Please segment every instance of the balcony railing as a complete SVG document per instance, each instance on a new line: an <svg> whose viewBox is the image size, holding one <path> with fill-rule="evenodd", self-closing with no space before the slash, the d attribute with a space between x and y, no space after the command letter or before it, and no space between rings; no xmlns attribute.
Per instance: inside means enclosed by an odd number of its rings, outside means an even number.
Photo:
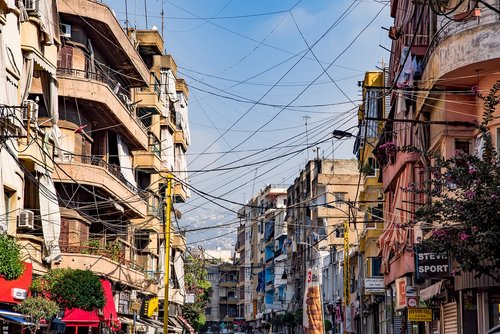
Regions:
<svg viewBox="0 0 500 334"><path fill-rule="evenodd" d="M118 239L105 243L101 240L88 240L84 245L65 244L61 244L61 250L63 253L82 254L97 255L108 259L119 264L124 265L134 270L143 272L147 271L135 261L128 259L127 253L131 255L132 248L126 243Z"/></svg>
<svg viewBox="0 0 500 334"><path fill-rule="evenodd" d="M147 130L135 113L135 109L130 98L130 92L126 90L121 88L117 83L104 73L100 72L92 72L83 70L68 68L57 68L57 76L67 76L86 79L97 81L106 84L118 99L133 118L138 125L145 130Z"/></svg>
<svg viewBox="0 0 500 334"><path fill-rule="evenodd" d="M103 167L104 168L123 183L123 184L133 192L137 194L142 198L140 189L133 185L121 174L120 170L120 166L114 164L110 164L100 157L96 156L81 156L81 162L85 164L89 164L95 166Z"/></svg>

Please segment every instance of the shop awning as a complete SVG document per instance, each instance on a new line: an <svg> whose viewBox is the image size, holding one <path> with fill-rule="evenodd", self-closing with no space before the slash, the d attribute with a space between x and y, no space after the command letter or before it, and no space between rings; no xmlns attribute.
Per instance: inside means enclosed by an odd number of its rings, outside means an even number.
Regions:
<svg viewBox="0 0 500 334"><path fill-rule="evenodd" d="M442 280L437 283L433 284L428 287L421 290L420 291L420 299L424 301L428 300L432 298L441 293L441 291L442 285L444 281Z"/></svg>
<svg viewBox="0 0 500 334"><path fill-rule="evenodd" d="M30 326L34 324L30 322L22 315L22 314L14 312L4 310L0 310L0 319L1 319L7 322L10 322L22 325L26 325Z"/></svg>
<svg viewBox="0 0 500 334"><path fill-rule="evenodd" d="M20 277L16 279L12 280L7 280L0 276L0 286L2 287L0 290L0 302L13 303L17 304L27 297L27 294L32 281L32 263L24 263L24 270Z"/></svg>
<svg viewBox="0 0 500 334"><path fill-rule="evenodd" d="M189 334L195 334L194 328L188 323L188 321L181 316L179 314L178 318L182 323L186 329L191 333Z"/></svg>
<svg viewBox="0 0 500 334"><path fill-rule="evenodd" d="M105 304L102 310L102 316L98 315L98 311L87 311L80 309L66 309L62 320L70 327L80 326L97 327L101 321L118 328L121 327L114 304L113 296L110 282L101 278L101 283L103 288L105 300Z"/></svg>

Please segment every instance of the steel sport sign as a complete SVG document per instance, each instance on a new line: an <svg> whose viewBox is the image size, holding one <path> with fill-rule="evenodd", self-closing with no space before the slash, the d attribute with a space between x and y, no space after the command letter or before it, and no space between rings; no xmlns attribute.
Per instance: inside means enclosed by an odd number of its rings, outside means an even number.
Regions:
<svg viewBox="0 0 500 334"><path fill-rule="evenodd" d="M428 251L424 249L420 245L415 248L415 261L416 279L423 279L446 278L451 276L451 265L449 256L445 253L436 253Z"/></svg>

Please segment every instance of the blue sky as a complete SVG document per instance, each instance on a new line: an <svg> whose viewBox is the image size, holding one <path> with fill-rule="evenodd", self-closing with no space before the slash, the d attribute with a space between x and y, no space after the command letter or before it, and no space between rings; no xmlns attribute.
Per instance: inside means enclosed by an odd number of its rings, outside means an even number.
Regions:
<svg viewBox="0 0 500 334"><path fill-rule="evenodd" d="M185 79L190 87L189 110L192 144L188 152L188 169L192 171L190 183L195 189L207 194L208 199L194 193L188 203L175 206L184 214L178 225L188 230L187 238L192 247L199 244L208 249L230 249L235 241L235 231L238 225L235 211L255 193L268 184L291 184L307 160L316 157L317 152L304 147L310 145L319 147L319 156L327 158L352 158L352 140L332 142L331 132L336 129L347 130L355 126L360 94L357 82L363 79L364 71L375 70L382 60L388 61L389 54L378 45L391 46L386 31L380 28L390 26L388 1L360 0L247 1L237 0L147 0L147 29L155 26L161 32L162 23L160 13L164 10L164 36L166 52L173 55L178 65L178 76ZM103 0L114 9L118 20L125 25L126 2L129 26L146 29L145 0ZM192 228L207 227L234 222L226 227L189 232ZM208 171L221 167L234 169L221 171Z"/></svg>

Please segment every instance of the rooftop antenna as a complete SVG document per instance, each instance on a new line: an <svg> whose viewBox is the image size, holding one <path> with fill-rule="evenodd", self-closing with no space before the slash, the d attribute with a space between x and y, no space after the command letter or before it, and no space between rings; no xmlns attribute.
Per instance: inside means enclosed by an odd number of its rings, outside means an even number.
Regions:
<svg viewBox="0 0 500 334"><path fill-rule="evenodd" d="M128 32L129 23L128 18L128 0L125 0L125 10L126 18L125 22L127 31Z"/></svg>
<svg viewBox="0 0 500 334"><path fill-rule="evenodd" d="M161 13L161 35L163 42L164 40L164 1L162 1L162 7L160 15Z"/></svg>
<svg viewBox="0 0 500 334"><path fill-rule="evenodd" d="M304 122L305 120L305 125L306 143L306 147L307 161L309 161L308 139L308 119L310 119L310 116L303 116Z"/></svg>
<svg viewBox="0 0 500 334"><path fill-rule="evenodd" d="M144 0L144 4L145 18L146 29L148 29L148 21L147 6L147 0Z"/></svg>

